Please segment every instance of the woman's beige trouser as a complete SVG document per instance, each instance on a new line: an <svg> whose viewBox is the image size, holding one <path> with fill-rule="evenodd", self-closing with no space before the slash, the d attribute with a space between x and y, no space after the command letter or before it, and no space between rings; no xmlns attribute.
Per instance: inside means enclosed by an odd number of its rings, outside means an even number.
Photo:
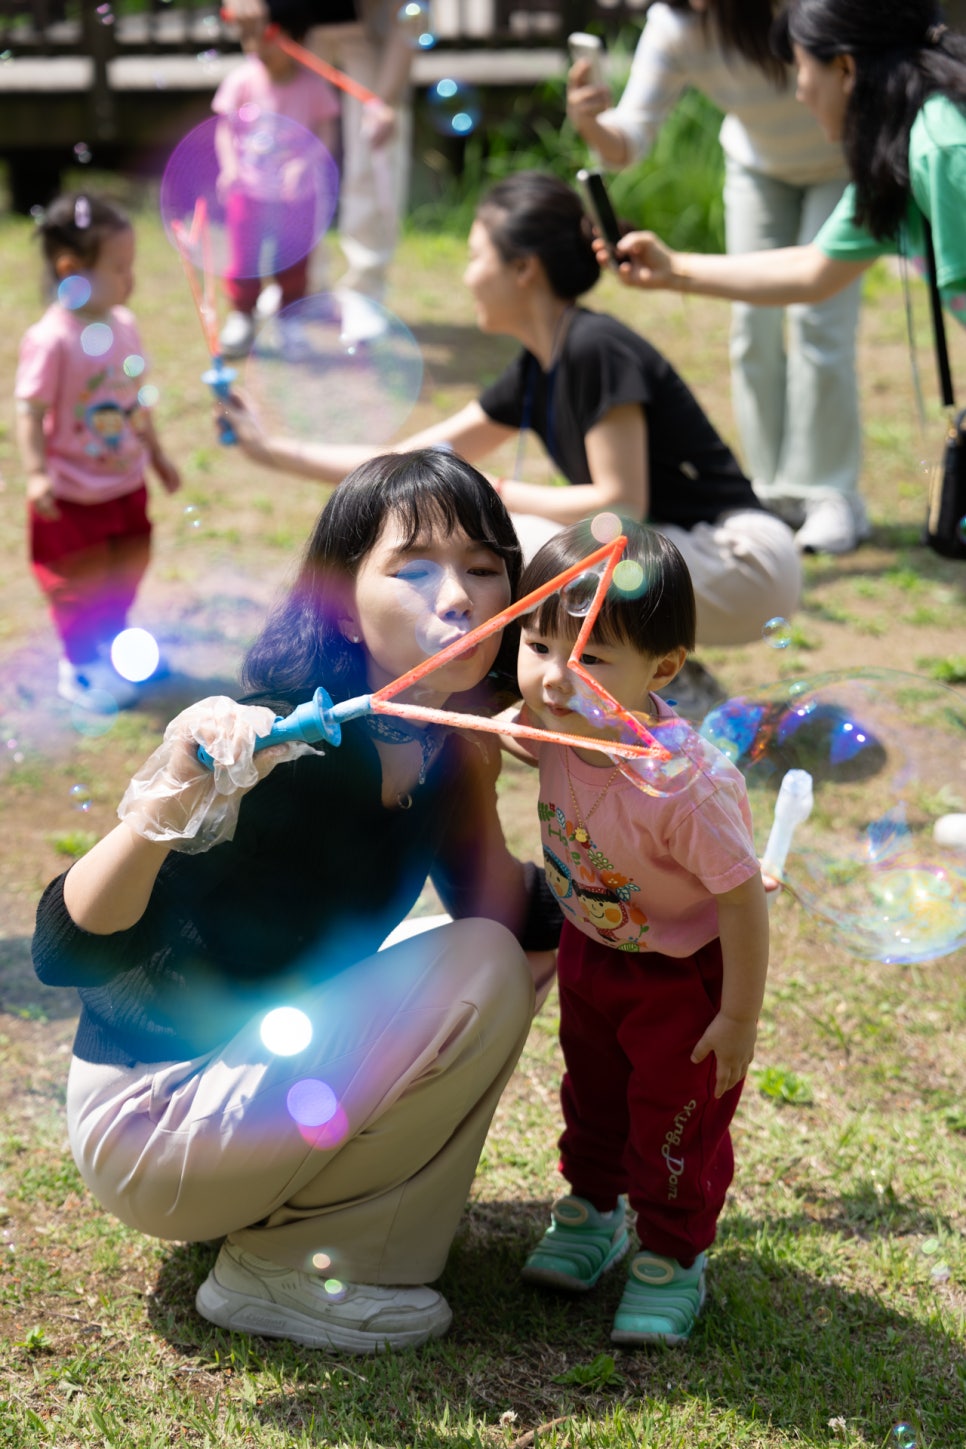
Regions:
<svg viewBox="0 0 966 1449"><path fill-rule="evenodd" d="M68 1124L71 1146L81 1174L96 1199L122 1221L154 1237L192 1241L229 1236L232 1242L265 1259L303 1269L321 1266L334 1278L373 1284L426 1283L440 1274L467 1197L492 1115L525 1041L533 1010L533 989L526 957L511 934L491 920L453 922L364 959L292 1002L311 1022L312 1042L296 1055L275 1055L261 1041L261 1015L221 1048L194 1061L111 1068L73 1059L68 1086Z"/></svg>

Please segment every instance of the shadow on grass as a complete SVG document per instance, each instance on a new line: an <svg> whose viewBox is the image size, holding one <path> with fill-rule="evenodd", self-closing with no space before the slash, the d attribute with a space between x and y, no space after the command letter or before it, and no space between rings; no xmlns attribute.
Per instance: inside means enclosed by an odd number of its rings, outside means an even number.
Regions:
<svg viewBox="0 0 966 1449"><path fill-rule="evenodd" d="M737 1215L726 1220L711 1258L708 1306L687 1349L615 1349L609 1339L611 1320L624 1285L621 1269L607 1276L593 1293L576 1299L527 1287L519 1282L520 1263L547 1221L549 1204L510 1202L469 1205L440 1284L455 1314L450 1335L417 1351L363 1358L309 1350L290 1343L229 1334L208 1326L193 1310L194 1292L215 1259L213 1245L174 1247L165 1261L148 1311L155 1331L211 1365L260 1375L257 1393L245 1397L251 1419L293 1436L307 1430L338 1442L418 1444L420 1449L484 1443L473 1424L486 1423L488 1443L507 1412L518 1435L563 1416L600 1424L615 1417L623 1427L599 1440L608 1445L639 1441L622 1437L630 1424L646 1430L656 1412L679 1414L665 1425L762 1425L825 1443L831 1419L841 1417L883 1443L898 1420L916 1424L926 1443L949 1443L966 1418L962 1351L942 1330L939 1311L917 1317L884 1303L873 1282L867 1290L843 1286L844 1261L828 1261L827 1247L814 1244L815 1267L792 1261L794 1242L815 1222L805 1216L762 1222ZM590 1383L559 1382L561 1377L592 1364L602 1354L613 1358ZM868 1206L841 1199L842 1223ZM932 1222L923 1208L916 1218Z"/></svg>
<svg viewBox="0 0 966 1449"><path fill-rule="evenodd" d="M27 1018L58 1020L76 1017L80 1010L79 998L74 990L61 987L47 987L40 982L33 969L30 950L30 938L18 936L0 939L0 1013Z"/></svg>

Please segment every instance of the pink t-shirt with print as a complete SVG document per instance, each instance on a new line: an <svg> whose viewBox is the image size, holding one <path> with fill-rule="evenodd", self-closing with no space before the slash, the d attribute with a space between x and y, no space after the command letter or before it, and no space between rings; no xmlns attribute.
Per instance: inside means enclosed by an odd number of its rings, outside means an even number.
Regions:
<svg viewBox="0 0 966 1449"><path fill-rule="evenodd" d="M332 88L323 78L299 65L290 80L283 84L274 81L263 63L255 56L246 56L244 60L226 76L217 89L212 102L212 110L219 115L229 116L247 105L256 106L262 111L292 119L316 135L340 114L339 103Z"/></svg>
<svg viewBox="0 0 966 1449"><path fill-rule="evenodd" d="M128 494L143 484L147 452L134 424L139 410L138 392L144 381L141 342L133 314L126 307L116 307L98 321L55 304L24 334L14 388L17 399L45 405L44 427L46 467L55 497L86 504L109 501Z"/></svg>
<svg viewBox="0 0 966 1449"><path fill-rule="evenodd" d="M733 889L759 872L744 780L739 771L722 755L708 747L709 755L717 756L713 768L696 767L687 790L661 797L646 795L620 773L607 784L612 768L587 765L568 747L528 741L540 768L539 812L547 878L567 918L588 937L626 952L657 951L676 958L689 955L719 935L715 896ZM652 695L655 711L662 719L675 715L664 701Z"/></svg>

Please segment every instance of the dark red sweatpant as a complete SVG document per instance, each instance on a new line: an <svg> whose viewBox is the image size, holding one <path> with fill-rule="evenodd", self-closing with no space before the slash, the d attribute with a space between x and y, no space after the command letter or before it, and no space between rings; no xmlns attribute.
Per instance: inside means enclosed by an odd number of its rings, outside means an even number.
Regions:
<svg viewBox="0 0 966 1449"><path fill-rule="evenodd" d="M562 1173L575 1193L606 1213L624 1192L637 1215L637 1231L643 1247L688 1266L712 1241L734 1167L729 1127L738 1103L743 1083L714 1099L715 1066L713 1054L696 1066L689 1055L720 1006L722 968L720 946L716 939L690 957L674 958L656 953L627 954L595 941L565 921L558 956L561 1043L566 1066L561 1093L565 1130L560 1140Z"/></svg>
<svg viewBox="0 0 966 1449"><path fill-rule="evenodd" d="M53 622L61 639L66 656L75 666L91 662L124 628L139 585L149 563L151 526L147 513L147 491L143 485L121 498L87 505L57 499L60 517L54 521L41 516L32 505L29 510L30 543L32 571L48 602Z"/></svg>

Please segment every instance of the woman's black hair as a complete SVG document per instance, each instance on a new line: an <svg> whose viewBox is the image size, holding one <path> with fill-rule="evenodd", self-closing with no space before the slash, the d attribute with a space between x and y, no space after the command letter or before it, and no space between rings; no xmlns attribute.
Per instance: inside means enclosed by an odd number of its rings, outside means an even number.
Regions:
<svg viewBox="0 0 966 1449"><path fill-rule="evenodd" d="M855 220L879 240L896 238L910 197L909 150L911 128L927 97L939 93L966 107L966 39L947 28L936 0L792 0L775 24L772 43L783 60L794 60L794 44L825 65L843 55L852 57L856 73L844 120L842 144L856 190Z"/></svg>
<svg viewBox="0 0 966 1449"><path fill-rule="evenodd" d="M542 265L554 294L561 299L572 303L599 280L600 267L593 250L593 227L576 192L562 180L552 174L536 171L519 171L503 179L488 190L477 208L476 218L485 228L501 258L506 262L535 255Z"/></svg>
<svg viewBox="0 0 966 1449"><path fill-rule="evenodd" d="M38 220L35 233L43 253L49 282L55 285L59 279L56 270L57 261L66 252L76 256L85 269L96 265L101 248L108 238L131 227L131 222L122 210L113 203L87 192L64 194L53 200Z"/></svg>
<svg viewBox="0 0 966 1449"><path fill-rule="evenodd" d="M694 16L701 21L706 33L713 31L723 50L737 54L760 69L767 78L779 89L786 88L789 79L787 65L774 51L771 44L771 31L775 13L774 0L707 0L706 7ZM692 12L690 0L668 0L669 8Z"/></svg>
<svg viewBox="0 0 966 1449"><path fill-rule="evenodd" d="M696 610L693 586L688 568L677 546L658 531L627 520L621 524L627 543L614 579L605 597L590 638L600 643L627 643L642 654L659 657L683 645L690 652L695 648ZM544 544L525 568L520 584L521 597L537 589L600 547L591 530L591 523L586 521L568 527ZM548 636L576 637L584 618L569 611L566 599L559 590L543 601L523 623Z"/></svg>
<svg viewBox="0 0 966 1449"><path fill-rule="evenodd" d="M374 547L388 518L396 521L408 543L416 540L428 525L439 524L446 533L462 528L469 538L488 547L505 562L513 599L517 594L523 558L509 515L498 495L481 473L449 449L433 447L406 453L380 455L357 467L337 488L316 520L292 588L271 614L259 638L252 644L243 665L242 680L246 690L296 705L322 685L337 702L368 692L364 646L350 643L340 631L339 622L351 613L354 583L359 568ZM516 630L511 627L505 632L492 672L495 688L515 680Z"/></svg>

